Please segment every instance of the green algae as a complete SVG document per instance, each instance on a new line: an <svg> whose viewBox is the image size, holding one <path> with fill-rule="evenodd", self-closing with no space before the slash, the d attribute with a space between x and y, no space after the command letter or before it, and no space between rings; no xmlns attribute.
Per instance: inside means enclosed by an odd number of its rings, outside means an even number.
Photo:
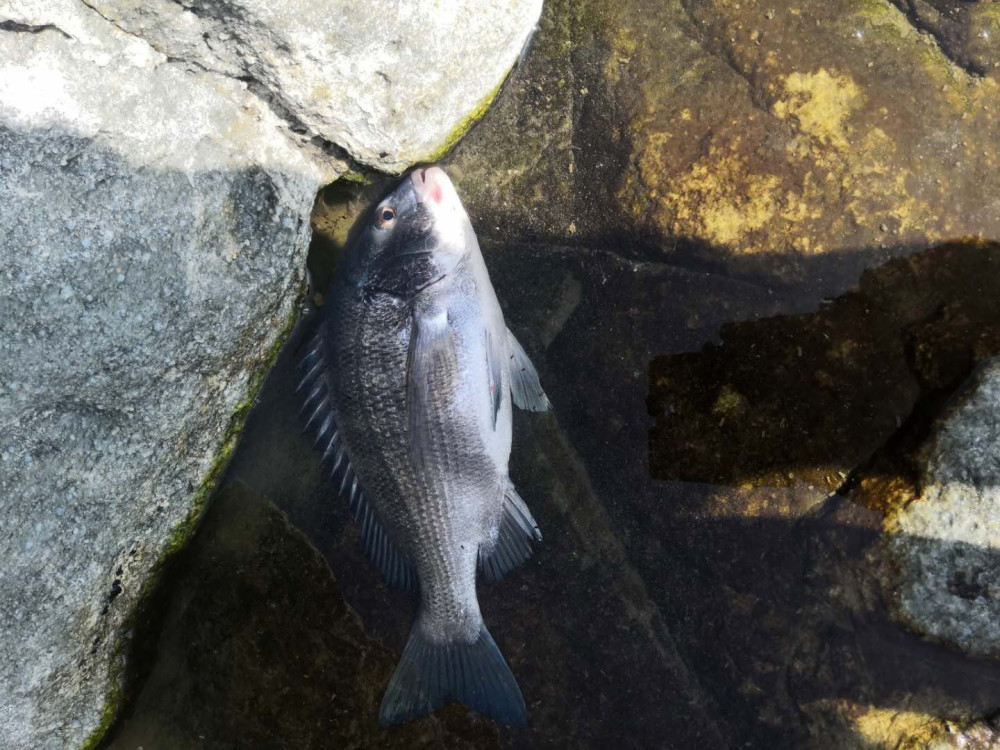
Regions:
<svg viewBox="0 0 1000 750"><path fill-rule="evenodd" d="M122 691L116 687L111 690L106 699L101 719L98 725L91 733L81 746L79 750L96 750L114 724L123 702Z"/></svg>
<svg viewBox="0 0 1000 750"><path fill-rule="evenodd" d="M508 72L495 88L484 97L480 101L450 132L443 141L442 145L422 159L415 159L414 161L436 162L445 156L486 113L499 93L510 74L509 70Z"/></svg>
<svg viewBox="0 0 1000 750"><path fill-rule="evenodd" d="M365 186L373 184L373 178L369 175L357 169L349 169L338 177L332 184L340 182Z"/></svg>

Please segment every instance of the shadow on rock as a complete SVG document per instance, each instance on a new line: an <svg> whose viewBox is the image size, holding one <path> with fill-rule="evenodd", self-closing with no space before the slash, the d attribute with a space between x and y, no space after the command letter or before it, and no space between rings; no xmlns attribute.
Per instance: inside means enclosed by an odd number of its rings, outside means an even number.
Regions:
<svg viewBox="0 0 1000 750"><path fill-rule="evenodd" d="M825 304L817 312L727 324L721 329L719 344L708 344L699 352L657 357L650 366L649 412L658 420L650 433L650 470L657 478L716 483L783 486L802 480L833 490L844 485L849 473L869 461L886 443L918 445L941 400L966 379L976 363L1000 353L1000 311L988 291L1000 282L1000 245L988 243L954 243L933 248L864 272L857 288Z"/></svg>

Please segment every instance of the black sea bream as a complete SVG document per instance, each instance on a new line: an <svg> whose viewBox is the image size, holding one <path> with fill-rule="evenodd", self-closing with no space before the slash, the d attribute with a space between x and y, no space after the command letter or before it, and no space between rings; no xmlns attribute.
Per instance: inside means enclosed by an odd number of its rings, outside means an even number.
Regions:
<svg viewBox="0 0 1000 750"><path fill-rule="evenodd" d="M542 538L534 519L508 477L512 403L534 412L550 408L533 366L506 326L470 221L450 180L440 168L416 169L355 225L346 255L330 287L317 336L303 363L306 416L334 476L363 526L363 536L371 557L389 584L419 589L420 605L407 645L384 696L378 718L383 725L398 724L430 712L453 699L505 723L524 723L525 705L517 683L482 620L476 592L477 571L496 581L531 554L531 541Z"/></svg>

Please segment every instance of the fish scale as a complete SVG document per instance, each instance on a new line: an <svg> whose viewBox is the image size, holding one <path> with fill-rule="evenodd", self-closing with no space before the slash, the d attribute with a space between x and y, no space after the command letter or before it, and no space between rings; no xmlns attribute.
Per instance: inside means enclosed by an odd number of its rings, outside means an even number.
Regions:
<svg viewBox="0 0 1000 750"><path fill-rule="evenodd" d="M508 477L512 404L534 411L550 408L533 365L506 326L469 220L447 176L437 168L416 170L359 220L327 295L316 345L304 360L304 418L320 449L335 454L331 474L362 527L363 544L389 584L418 584L420 599L416 620L401 660L384 695L379 717L384 725L398 724L436 709L455 699L502 722L524 723L525 705L516 681L482 620L476 589L477 570L495 581L526 559L541 536L530 513Z"/></svg>

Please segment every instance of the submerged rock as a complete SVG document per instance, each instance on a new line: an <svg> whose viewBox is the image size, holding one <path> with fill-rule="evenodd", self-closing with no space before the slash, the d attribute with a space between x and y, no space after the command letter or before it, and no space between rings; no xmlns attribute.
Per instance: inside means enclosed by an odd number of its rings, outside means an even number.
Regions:
<svg viewBox="0 0 1000 750"><path fill-rule="evenodd" d="M891 563L888 587L895 617L918 632L975 656L1000 658L1000 443L1000 360L993 359L983 364L933 429L921 456L919 494L906 507L889 517L886 524L886 542Z"/></svg>
<svg viewBox="0 0 1000 750"><path fill-rule="evenodd" d="M162 0L137 4L129 0L90 0L86 3L125 30L140 37L178 63L243 81L287 121L289 128L305 140L312 138L346 151L355 160L383 170L400 171L416 161L431 160L444 151L485 111L536 25L542 0L510 0L397 3L382 0L359 3L348 0L318 3L307 0L281 3L280 10L268 0L241 0L223 3L183 2Z"/></svg>

